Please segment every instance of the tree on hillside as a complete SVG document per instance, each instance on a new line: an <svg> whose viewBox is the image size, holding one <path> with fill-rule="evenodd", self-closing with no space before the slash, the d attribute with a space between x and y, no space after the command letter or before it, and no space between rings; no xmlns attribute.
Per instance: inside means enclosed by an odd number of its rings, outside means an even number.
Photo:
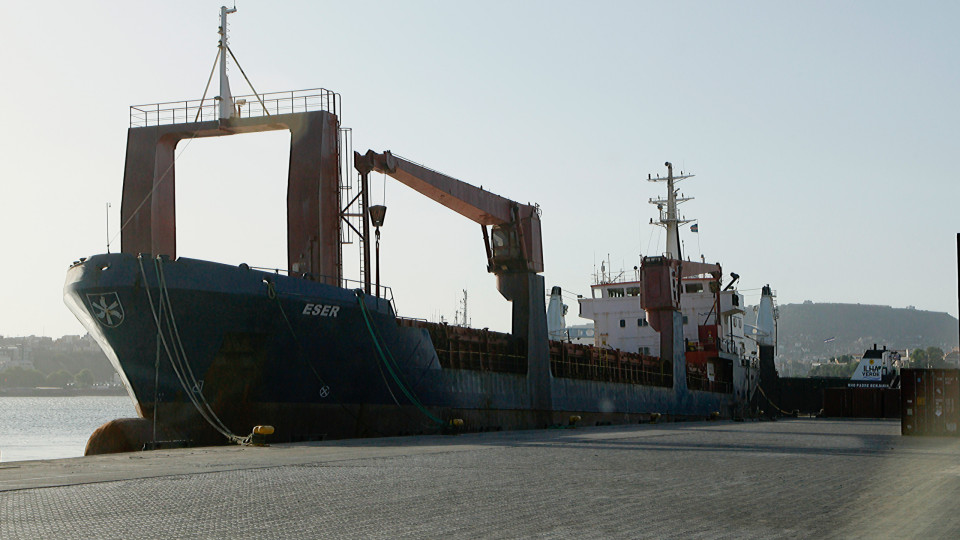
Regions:
<svg viewBox="0 0 960 540"><path fill-rule="evenodd" d="M72 374L65 370L61 370L51 373L46 376L45 383L47 386L54 387L58 387L62 388L67 386L67 384L73 381L74 377Z"/></svg>
<svg viewBox="0 0 960 540"><path fill-rule="evenodd" d="M44 374L34 369L26 369L16 366L0 372L0 386L11 388L35 388L43 385L45 381Z"/></svg>
<svg viewBox="0 0 960 540"><path fill-rule="evenodd" d="M51 373L63 369L75 374L84 369L90 370L94 377L95 381L107 381L111 380L115 371L106 356L100 351L74 350L52 350L38 349L33 351L32 358L34 365L37 369L46 373Z"/></svg>
<svg viewBox="0 0 960 540"><path fill-rule="evenodd" d="M914 368L927 368L940 369L949 367L944 360L944 351L940 348L935 346L931 346L926 348L918 348L910 352L909 361L909 367Z"/></svg>
<svg viewBox="0 0 960 540"><path fill-rule="evenodd" d="M922 348L917 348L909 352L909 367L914 368L921 368L925 367L927 361L927 357L926 350Z"/></svg>
<svg viewBox="0 0 960 540"><path fill-rule="evenodd" d="M79 387L88 387L93 385L94 381L94 377L92 373L86 369L82 369L75 377L75 381Z"/></svg>
<svg viewBox="0 0 960 540"><path fill-rule="evenodd" d="M852 376L859 362L855 361L848 355L843 355L852 359L846 362L838 363L834 361L818 365L812 368L807 377L833 377L848 378Z"/></svg>

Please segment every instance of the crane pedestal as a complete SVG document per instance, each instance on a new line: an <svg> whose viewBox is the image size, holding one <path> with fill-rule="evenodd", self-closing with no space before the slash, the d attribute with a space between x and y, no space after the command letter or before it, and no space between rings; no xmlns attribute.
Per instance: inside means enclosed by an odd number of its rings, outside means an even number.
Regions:
<svg viewBox="0 0 960 540"><path fill-rule="evenodd" d="M550 371L550 362L545 300L545 282L543 276L530 272L497 274L497 288L504 297L512 303L512 334L522 340L526 350L528 371L527 375L532 408L545 414L546 423L550 423L550 412L552 408L552 377Z"/></svg>

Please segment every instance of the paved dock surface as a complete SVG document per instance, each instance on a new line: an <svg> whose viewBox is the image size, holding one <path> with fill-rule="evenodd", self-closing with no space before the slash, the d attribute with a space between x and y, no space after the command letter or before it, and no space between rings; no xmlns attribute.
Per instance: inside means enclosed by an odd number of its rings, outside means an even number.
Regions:
<svg viewBox="0 0 960 540"><path fill-rule="evenodd" d="M619 426L481 434L374 439L286 445L169 450L48 461L0 463L0 539L52 538L528 538L960 538L960 438L900 437L898 421L851 421L796 419L773 422L714 422Z"/></svg>

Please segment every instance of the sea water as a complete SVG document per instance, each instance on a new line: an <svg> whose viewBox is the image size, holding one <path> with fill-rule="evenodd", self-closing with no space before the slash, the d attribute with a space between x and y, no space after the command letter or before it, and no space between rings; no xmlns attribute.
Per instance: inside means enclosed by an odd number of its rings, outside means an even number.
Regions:
<svg viewBox="0 0 960 540"><path fill-rule="evenodd" d="M107 422L119 418L137 417L131 398L127 396L70 396L66 397L0 397L0 462L64 458L82 456L88 439L95 429Z"/></svg>

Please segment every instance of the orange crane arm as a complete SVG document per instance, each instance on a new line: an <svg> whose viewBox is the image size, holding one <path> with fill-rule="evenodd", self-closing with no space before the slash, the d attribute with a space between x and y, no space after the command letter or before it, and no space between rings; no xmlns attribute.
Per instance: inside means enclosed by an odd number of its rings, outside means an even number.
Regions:
<svg viewBox="0 0 960 540"><path fill-rule="evenodd" d="M448 208L482 225L488 253L488 270L497 274L508 272L543 272L543 264L541 232L538 208L534 206L516 202L394 155L389 150L379 154L370 150L364 155L355 152L355 166L362 175L372 170L386 174ZM487 226L491 226L492 243L487 236Z"/></svg>

